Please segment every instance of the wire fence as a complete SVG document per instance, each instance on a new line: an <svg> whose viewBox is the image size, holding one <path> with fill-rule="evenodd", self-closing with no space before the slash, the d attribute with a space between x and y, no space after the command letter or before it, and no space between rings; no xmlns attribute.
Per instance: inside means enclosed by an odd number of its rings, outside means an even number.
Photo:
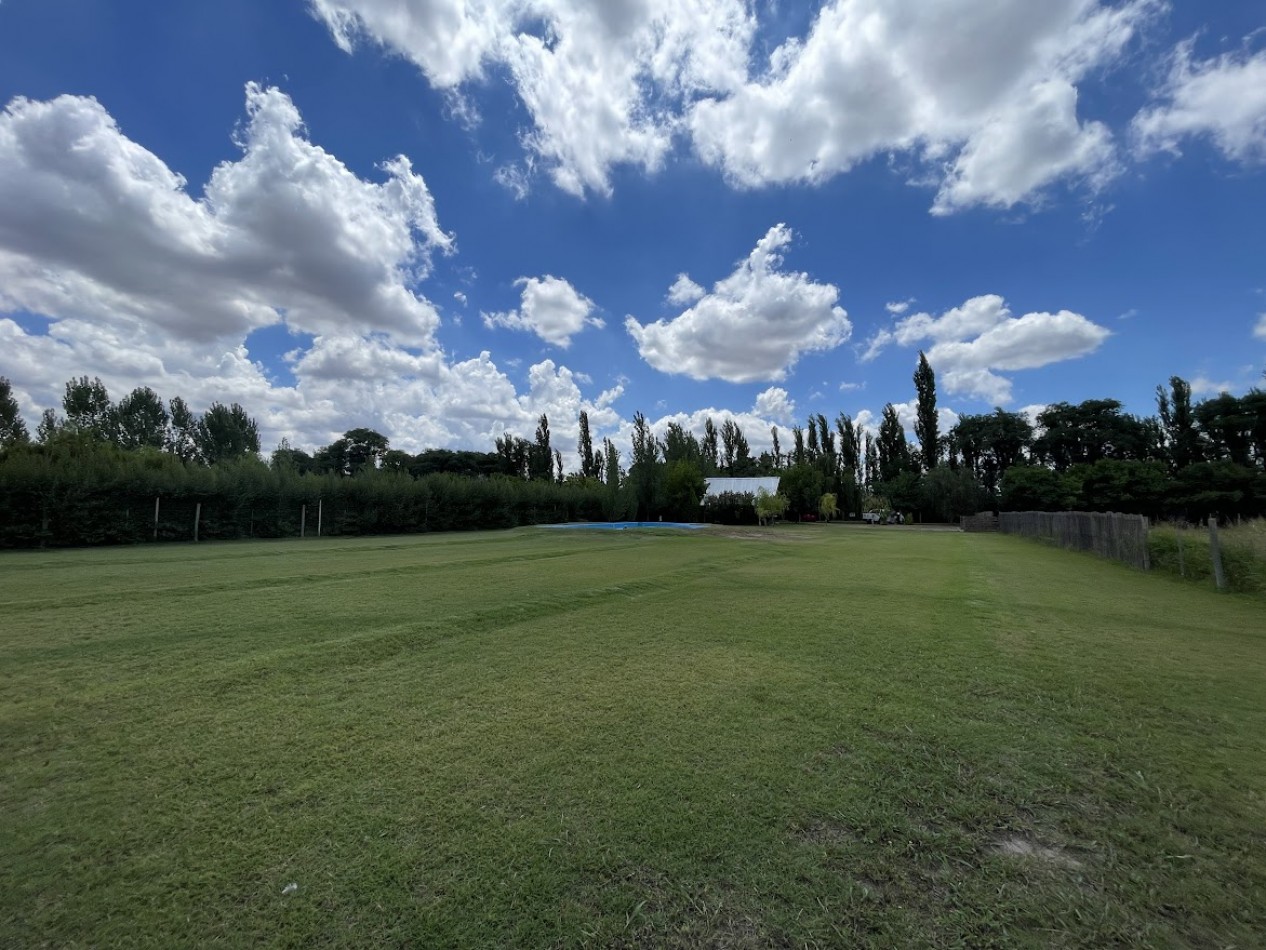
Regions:
<svg viewBox="0 0 1266 950"><path fill-rule="evenodd" d="M999 530L1003 533L1044 540L1069 550L1090 551L1102 557L1118 561L1140 570L1150 569L1148 542L1149 522L1145 516L1130 514L1086 512L1031 512L1000 512L998 522Z"/></svg>

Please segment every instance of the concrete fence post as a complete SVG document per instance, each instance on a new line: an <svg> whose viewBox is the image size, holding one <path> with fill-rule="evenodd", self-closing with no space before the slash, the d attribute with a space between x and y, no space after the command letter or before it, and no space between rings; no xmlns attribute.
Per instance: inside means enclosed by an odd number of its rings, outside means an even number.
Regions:
<svg viewBox="0 0 1266 950"><path fill-rule="evenodd" d="M1227 584L1222 561L1219 536L1216 516L1211 515L1208 519L1208 525L1210 536L1210 553L1216 586L1218 590L1224 590Z"/></svg>

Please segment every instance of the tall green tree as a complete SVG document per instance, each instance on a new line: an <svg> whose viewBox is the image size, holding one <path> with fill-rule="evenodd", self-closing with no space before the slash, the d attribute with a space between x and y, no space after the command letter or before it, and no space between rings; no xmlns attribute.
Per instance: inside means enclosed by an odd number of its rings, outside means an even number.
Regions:
<svg viewBox="0 0 1266 950"><path fill-rule="evenodd" d="M958 460L987 491L991 496L996 493L1001 479L1012 466L1023 463L1033 442L1033 428L1024 414L1008 412L999 408L989 414L969 414L961 417L948 435L951 458Z"/></svg>
<svg viewBox="0 0 1266 950"><path fill-rule="evenodd" d="M1202 401L1195 407L1194 414L1200 430L1209 441L1212 459L1223 459L1241 466L1251 466L1254 420L1253 415L1243 400L1225 392L1216 397Z"/></svg>
<svg viewBox="0 0 1266 950"><path fill-rule="evenodd" d="M1165 440L1165 445L1171 470L1176 471L1195 463L1204 460L1204 449L1193 411L1191 386L1179 376L1172 376L1168 393L1162 386L1157 386L1156 395L1159 417Z"/></svg>
<svg viewBox="0 0 1266 950"><path fill-rule="evenodd" d="M532 452L532 444L523 438L517 437L507 431L495 439L495 454L500 458L503 474L525 479L529 478L530 474L529 460Z"/></svg>
<svg viewBox="0 0 1266 950"><path fill-rule="evenodd" d="M348 474L355 475L363 471L379 469L383 458L390 447L389 438L374 430L366 428L355 428L344 433L346 465Z"/></svg>
<svg viewBox="0 0 1266 950"><path fill-rule="evenodd" d="M698 441L694 435L677 422L671 422L667 425L663 441L663 454L665 463L670 465L676 462L682 461L694 463L699 466L702 461L702 451Z"/></svg>
<svg viewBox="0 0 1266 950"><path fill-rule="evenodd" d="M618 486L621 480L620 457L618 450L610 439L604 439L602 452L604 471L604 483L608 486Z"/></svg>
<svg viewBox="0 0 1266 950"><path fill-rule="evenodd" d="M199 421L181 397L175 396L169 402L169 426L166 444L166 450L183 461L188 462L197 460L199 451Z"/></svg>
<svg viewBox="0 0 1266 950"><path fill-rule="evenodd" d="M716 475L720 470L720 457L718 443L718 431L711 417L706 417L704 424L704 434L701 446L703 458L703 467L705 476Z"/></svg>
<svg viewBox="0 0 1266 950"><path fill-rule="evenodd" d="M293 448L288 438L283 437L271 456L270 461L270 467L276 472L290 472L296 474L305 474L315 470L313 457L305 451Z"/></svg>
<svg viewBox="0 0 1266 950"><path fill-rule="evenodd" d="M197 426L197 440L200 457L208 464L215 464L230 460L257 455L260 450L258 425L237 402L227 406L215 401L204 414Z"/></svg>
<svg viewBox="0 0 1266 950"><path fill-rule="evenodd" d="M604 480L603 514L609 520L620 520L628 514L628 492L623 482L620 463L620 453L608 437L603 444Z"/></svg>
<svg viewBox="0 0 1266 950"><path fill-rule="evenodd" d="M1077 494L1076 485L1065 476L1047 467L1038 465L1017 465L1008 469L1001 479L1000 490L1000 509L1011 511L1058 511L1072 509Z"/></svg>
<svg viewBox="0 0 1266 950"><path fill-rule="evenodd" d="M732 474L740 477L753 475L756 470L756 460L751 456L750 446L741 428L734 422L734 462L732 468Z"/></svg>
<svg viewBox="0 0 1266 950"><path fill-rule="evenodd" d="M922 351L919 351L919 362L913 377L917 395L916 417L914 427L916 437L919 442L923 467L929 471L937 466L940 446L935 374Z"/></svg>
<svg viewBox="0 0 1266 950"><path fill-rule="evenodd" d="M860 423L854 424L848 414L840 413L836 420L836 427L839 440L839 457L842 473L851 473L856 484L860 484L864 480L863 465L863 431Z"/></svg>
<svg viewBox="0 0 1266 950"><path fill-rule="evenodd" d="M819 441L819 449L820 453L833 459L836 453L836 446L834 434L831 430L824 414L818 413L816 417Z"/></svg>
<svg viewBox="0 0 1266 950"><path fill-rule="evenodd" d="M909 449L904 430L900 422L893 403L888 403L883 410L876 445L879 481L888 483L910 469Z"/></svg>
<svg viewBox="0 0 1266 950"><path fill-rule="evenodd" d="M159 395L148 387L139 387L120 400L116 411L118 442L121 447L128 449L147 447L163 449L168 441L169 416Z"/></svg>
<svg viewBox="0 0 1266 950"><path fill-rule="evenodd" d="M1132 460L1145 461L1160 453L1160 428L1121 411L1121 402L1111 399L1084 401L1076 405L1063 402L1052 404L1039 414L1038 422L1044 431L1033 443L1033 453L1037 458L1050 464L1056 471L1063 472L1077 464L1092 464L1102 459Z"/></svg>
<svg viewBox="0 0 1266 950"><path fill-rule="evenodd" d="M798 517L807 514L816 514L822 494L822 474L812 463L806 462L789 467L780 477L779 493L788 499L790 510Z"/></svg>
<svg viewBox="0 0 1266 950"><path fill-rule="evenodd" d="M699 506L706 490L706 483L698 461L680 458L666 464L664 498L666 507L671 517L677 520L696 520L699 514Z"/></svg>
<svg viewBox="0 0 1266 950"><path fill-rule="evenodd" d="M13 395L10 380L0 375L0 448L28 442L29 434L20 413L19 405Z"/></svg>
<svg viewBox="0 0 1266 950"><path fill-rule="evenodd" d="M663 468L660 458L660 447L645 416L639 411L634 414L631 438L631 461L627 478L634 500L638 520L648 520L653 517L659 505L663 489Z"/></svg>
<svg viewBox="0 0 1266 950"><path fill-rule="evenodd" d="M1165 498L1170 482L1165 464L1157 461L1102 459L1090 465L1074 466L1065 476L1066 481L1076 492L1075 507L1079 510L1144 514L1153 517L1160 515L1165 507Z"/></svg>
<svg viewBox="0 0 1266 950"><path fill-rule="evenodd" d="M722 445L722 452L721 467L726 474L735 475L745 474L751 460L749 446L741 428L733 418L727 418L723 424L720 433Z"/></svg>
<svg viewBox="0 0 1266 950"><path fill-rule="evenodd" d="M946 465L941 465L922 477L919 487L919 501L918 506L923 522L952 522L964 515L973 514L993 505L993 500L967 468L952 469Z"/></svg>
<svg viewBox="0 0 1266 950"><path fill-rule="evenodd" d="M578 456L582 476L588 478L596 478L600 476L601 462L595 455L592 440L588 415L586 411L580 410L579 417Z"/></svg>
<svg viewBox="0 0 1266 950"><path fill-rule="evenodd" d="M62 405L66 416L66 426L74 431L107 441L115 441L117 436L117 417L104 383L97 376L90 380L86 375L67 381Z"/></svg>
<svg viewBox="0 0 1266 950"><path fill-rule="evenodd" d="M552 448L550 442L550 430L547 415L543 413L540 418L535 434L535 438L529 458L529 478L533 480L552 480L553 460Z"/></svg>
<svg viewBox="0 0 1266 950"><path fill-rule="evenodd" d="M37 428L37 441L41 444L48 444L62 428L64 422L58 418L56 412L51 408L45 408L42 413Z"/></svg>

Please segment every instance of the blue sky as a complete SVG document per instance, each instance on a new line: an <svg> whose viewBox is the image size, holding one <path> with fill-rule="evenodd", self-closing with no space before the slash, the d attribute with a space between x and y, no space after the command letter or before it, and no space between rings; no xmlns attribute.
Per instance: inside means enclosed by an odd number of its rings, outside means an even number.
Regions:
<svg viewBox="0 0 1266 950"><path fill-rule="evenodd" d="M215 4L5 0L0 7L0 363L32 424L72 375L100 375L116 398L140 384L198 407L237 400L260 420L265 450L282 438L313 448L358 425L380 429L400 448L487 447L505 429L529 437L542 411L564 449L574 444L576 413L587 410L599 435L623 442L637 410L660 426L734 414L756 449L812 412L874 419L888 401L908 415L919 349L937 370L943 416L1109 396L1150 415L1156 385L1181 374L1203 395L1259 384L1266 359L1266 15L1260 3L1066 0L839 0L818 4L700 0L624 0L595 6L578 0L228 0Z"/></svg>

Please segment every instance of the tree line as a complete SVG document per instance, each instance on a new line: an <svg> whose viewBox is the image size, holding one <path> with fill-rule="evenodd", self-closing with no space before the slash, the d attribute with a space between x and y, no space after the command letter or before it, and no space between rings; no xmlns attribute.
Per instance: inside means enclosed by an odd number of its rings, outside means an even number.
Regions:
<svg viewBox="0 0 1266 950"><path fill-rule="evenodd" d="M1189 383L1176 375L1156 390L1157 414L1145 418L1125 413L1117 399L1091 399L1075 404L1061 401L1043 408L1033 424L1024 414L996 409L991 413L962 416L948 433L940 434L936 415L935 376L922 352L915 375L917 444L908 445L893 405L886 405L876 438L866 443L864 481L870 491L898 508L937 520L975 510L1112 511L1191 521L1209 517L1251 517L1266 514L1266 392L1256 388L1239 397L1226 393L1196 402Z"/></svg>
<svg viewBox="0 0 1266 950"><path fill-rule="evenodd" d="M369 429L354 429L311 455L282 443L266 462L259 454L259 426L240 405L213 404L199 415L178 397L165 404L151 389L138 389L114 404L100 379L75 378L67 383L60 413L45 411L32 436L20 414L8 380L0 377L0 546L21 547L126 543L160 540L216 539L402 533L496 528L603 518L604 499L587 483L524 479L506 471L497 454L433 449L415 456L391 450L387 438Z"/></svg>
<svg viewBox="0 0 1266 950"><path fill-rule="evenodd" d="M925 521L949 521L978 510L1110 510L1184 519L1266 515L1266 393L1256 388L1240 398L1226 393L1196 403L1188 383L1177 376L1157 389L1157 415L1143 418L1124 413L1115 399L1048 405L1035 419L1003 410L961 417L947 433L940 432L935 373L922 352L915 373L914 441L909 440L895 405L885 405L874 434L848 415L813 414L785 432L772 426L769 449L755 455L741 426L732 418L704 420L701 437L673 421L658 436L642 412L634 415L627 460L609 438L595 444L586 412L580 412L576 470L567 473L544 414L530 440L506 431L488 452L429 449L415 455L392 448L386 435L359 427L309 454L283 440L266 461L260 456L259 426L240 404L215 403L197 414L178 396L165 403L151 388L141 386L114 403L100 380L81 376L66 383L61 413L46 409L31 435L6 379L0 376L0 545L76 544L187 537L199 504L206 510L202 537L284 536L304 530L305 505L319 508L323 533L403 532L509 526L575 518L752 522L776 509L794 518L890 508ZM778 475L780 495L759 512L751 495L714 496L703 506L706 477Z"/></svg>

